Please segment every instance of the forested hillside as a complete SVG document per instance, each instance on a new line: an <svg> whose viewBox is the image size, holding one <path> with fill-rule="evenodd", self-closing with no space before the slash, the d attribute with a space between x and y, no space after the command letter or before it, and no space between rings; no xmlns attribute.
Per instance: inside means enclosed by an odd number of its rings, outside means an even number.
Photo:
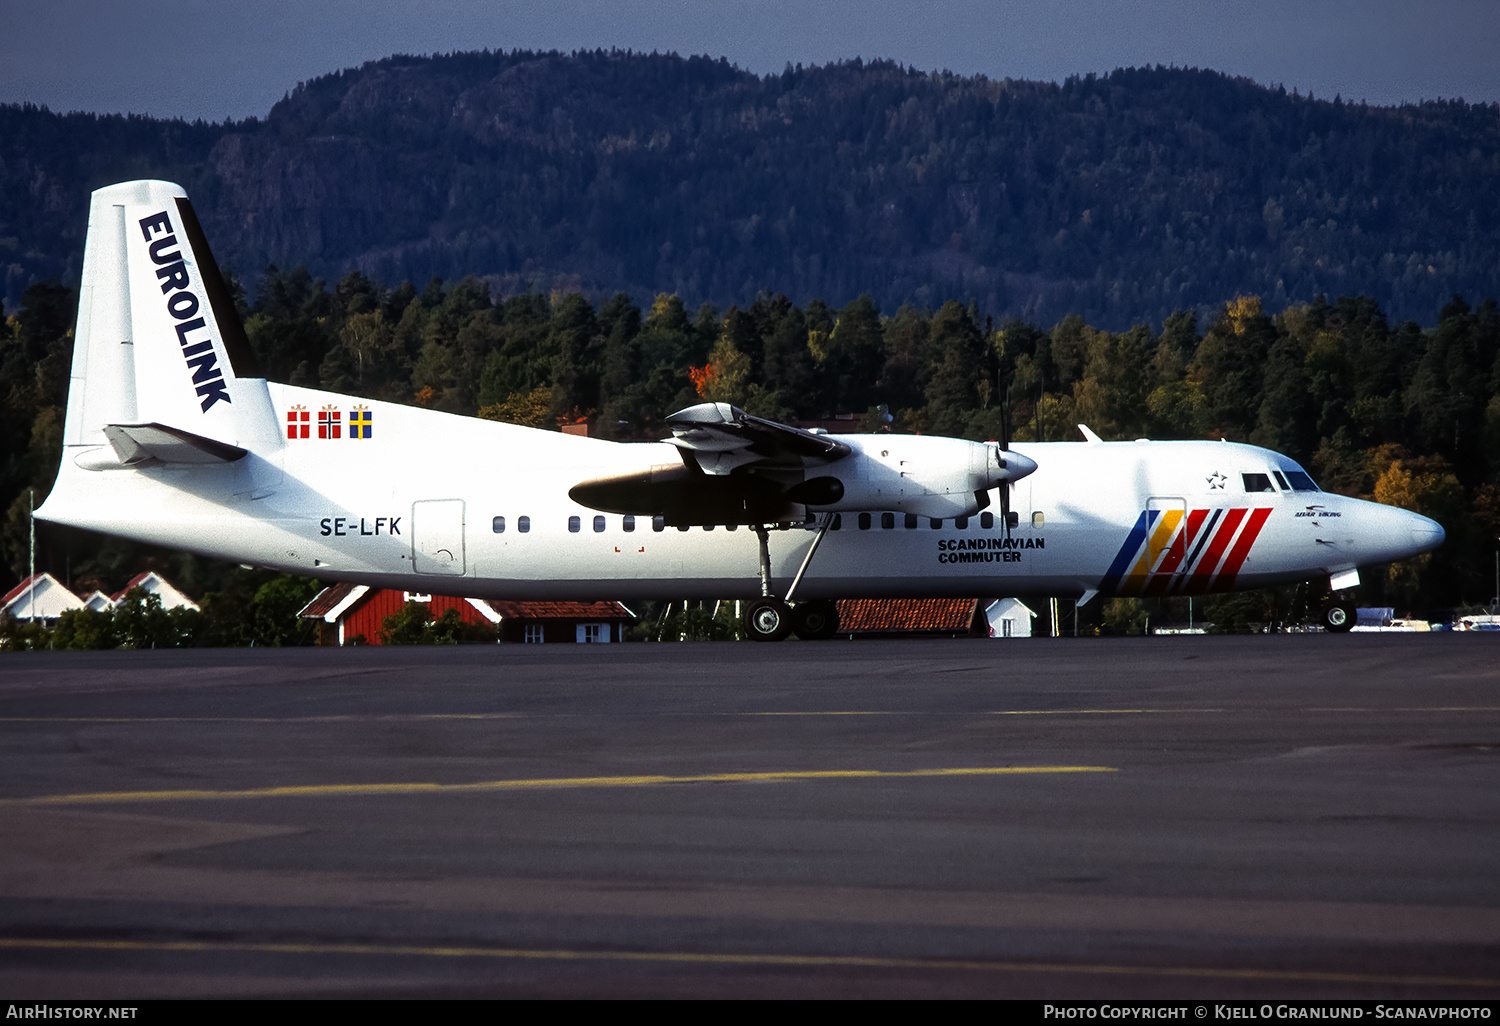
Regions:
<svg viewBox="0 0 1500 1026"><path fill-rule="evenodd" d="M1386 109L1295 95L1207 71L1145 68L1052 84L923 74L888 63L853 62L757 77L720 61L664 55L512 52L389 59L303 83L263 119L219 126L0 108L0 256L10 308L28 285L53 276L76 281L89 189L136 176L168 177L189 188L221 260L249 282L268 264L305 267L333 282L354 269L384 283L479 275L501 295L560 287L602 299L623 289L639 302L672 291L689 303L748 304L763 290L840 306L867 292L890 314L903 303L935 308L955 296L991 314L1051 324L1070 313L1112 330L1253 293L1275 310L1322 295L1370 295L1394 318L1430 323L1451 294L1500 296L1500 107L1449 102Z"/></svg>

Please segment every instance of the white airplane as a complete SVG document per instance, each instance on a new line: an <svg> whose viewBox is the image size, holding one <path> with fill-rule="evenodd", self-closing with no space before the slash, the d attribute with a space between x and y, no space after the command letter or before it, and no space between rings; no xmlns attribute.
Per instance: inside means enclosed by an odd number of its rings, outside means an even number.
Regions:
<svg viewBox="0 0 1500 1026"><path fill-rule="evenodd" d="M254 374L245 335L184 191L170 182L136 181L101 189L92 196L60 474L38 518L285 572L406 590L500 598L748 598L743 621L752 638L829 637L837 630L836 597L1063 597L1196 595L1328 577L1335 592L1358 585L1357 567L1403 559L1437 547L1443 527L1411 512L1322 492L1294 460L1251 445L1198 441L1104 442L1084 427L1085 442L1017 445L906 435L827 435L762 420L721 402L697 405L667 418L673 437L656 443L620 443L514 426L266 381ZM1353 626L1353 608L1335 601L1323 614L1330 630Z"/></svg>

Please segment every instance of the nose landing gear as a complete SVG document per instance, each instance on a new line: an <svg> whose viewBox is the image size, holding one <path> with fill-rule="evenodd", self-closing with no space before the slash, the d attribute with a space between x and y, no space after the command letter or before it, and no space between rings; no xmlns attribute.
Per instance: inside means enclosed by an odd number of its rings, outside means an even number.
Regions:
<svg viewBox="0 0 1500 1026"><path fill-rule="evenodd" d="M1323 607L1320 615L1321 625L1330 633L1344 633L1350 631L1356 623L1357 617L1357 611L1352 604L1337 602L1331 602Z"/></svg>

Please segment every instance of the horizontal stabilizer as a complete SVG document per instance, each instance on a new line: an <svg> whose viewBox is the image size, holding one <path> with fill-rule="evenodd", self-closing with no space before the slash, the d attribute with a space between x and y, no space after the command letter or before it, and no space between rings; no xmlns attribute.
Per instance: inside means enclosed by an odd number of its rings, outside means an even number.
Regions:
<svg viewBox="0 0 1500 1026"><path fill-rule="evenodd" d="M104 426L103 431L122 467L139 467L159 465L198 465L233 462L246 456L246 449L157 423L143 424L111 424Z"/></svg>

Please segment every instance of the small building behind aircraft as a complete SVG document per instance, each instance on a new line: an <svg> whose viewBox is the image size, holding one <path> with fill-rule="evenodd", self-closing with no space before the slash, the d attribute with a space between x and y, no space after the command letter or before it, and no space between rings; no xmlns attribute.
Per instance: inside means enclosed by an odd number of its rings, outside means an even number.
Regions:
<svg viewBox="0 0 1500 1026"><path fill-rule="evenodd" d="M91 594L82 597L83 605L94 612L109 612L117 606L113 598L96 588Z"/></svg>
<svg viewBox="0 0 1500 1026"><path fill-rule="evenodd" d="M320 620L320 644L338 645L357 644L379 645L385 618L399 612L410 602L426 604L434 620L452 608L464 623L495 625L500 642L529 643L603 643L624 641L626 627L635 617L623 604L611 601L583 602L557 601L512 602L418 593L343 583L324 588L299 613L299 617Z"/></svg>
<svg viewBox="0 0 1500 1026"><path fill-rule="evenodd" d="M118 592L111 599L111 605L118 606L132 589L140 588L150 595L156 595L160 600L163 609L186 608L197 611L201 608L184 593L154 571L148 571L135 576Z"/></svg>
<svg viewBox="0 0 1500 1026"><path fill-rule="evenodd" d="M18 620L34 619L48 621L56 620L64 611L83 607L83 601L48 573L43 572L26 578L5 594L0 603L0 615L6 615Z"/></svg>
<svg viewBox="0 0 1500 1026"><path fill-rule="evenodd" d="M5 595L2 604L3 612L19 620L31 619L32 615L32 596L35 595L35 619L54 621L69 609L83 608L106 613L118 607L132 589L141 588L149 595L157 595L164 609L185 608L196 610L200 608L192 599L154 571L148 571L135 576L121 589L111 596L98 589L83 597L77 596L48 573L40 573L19 583Z"/></svg>
<svg viewBox="0 0 1500 1026"><path fill-rule="evenodd" d="M1016 598L1004 598L992 601L984 607L984 615L988 624L988 636L993 638L1032 637L1032 621L1038 614Z"/></svg>

